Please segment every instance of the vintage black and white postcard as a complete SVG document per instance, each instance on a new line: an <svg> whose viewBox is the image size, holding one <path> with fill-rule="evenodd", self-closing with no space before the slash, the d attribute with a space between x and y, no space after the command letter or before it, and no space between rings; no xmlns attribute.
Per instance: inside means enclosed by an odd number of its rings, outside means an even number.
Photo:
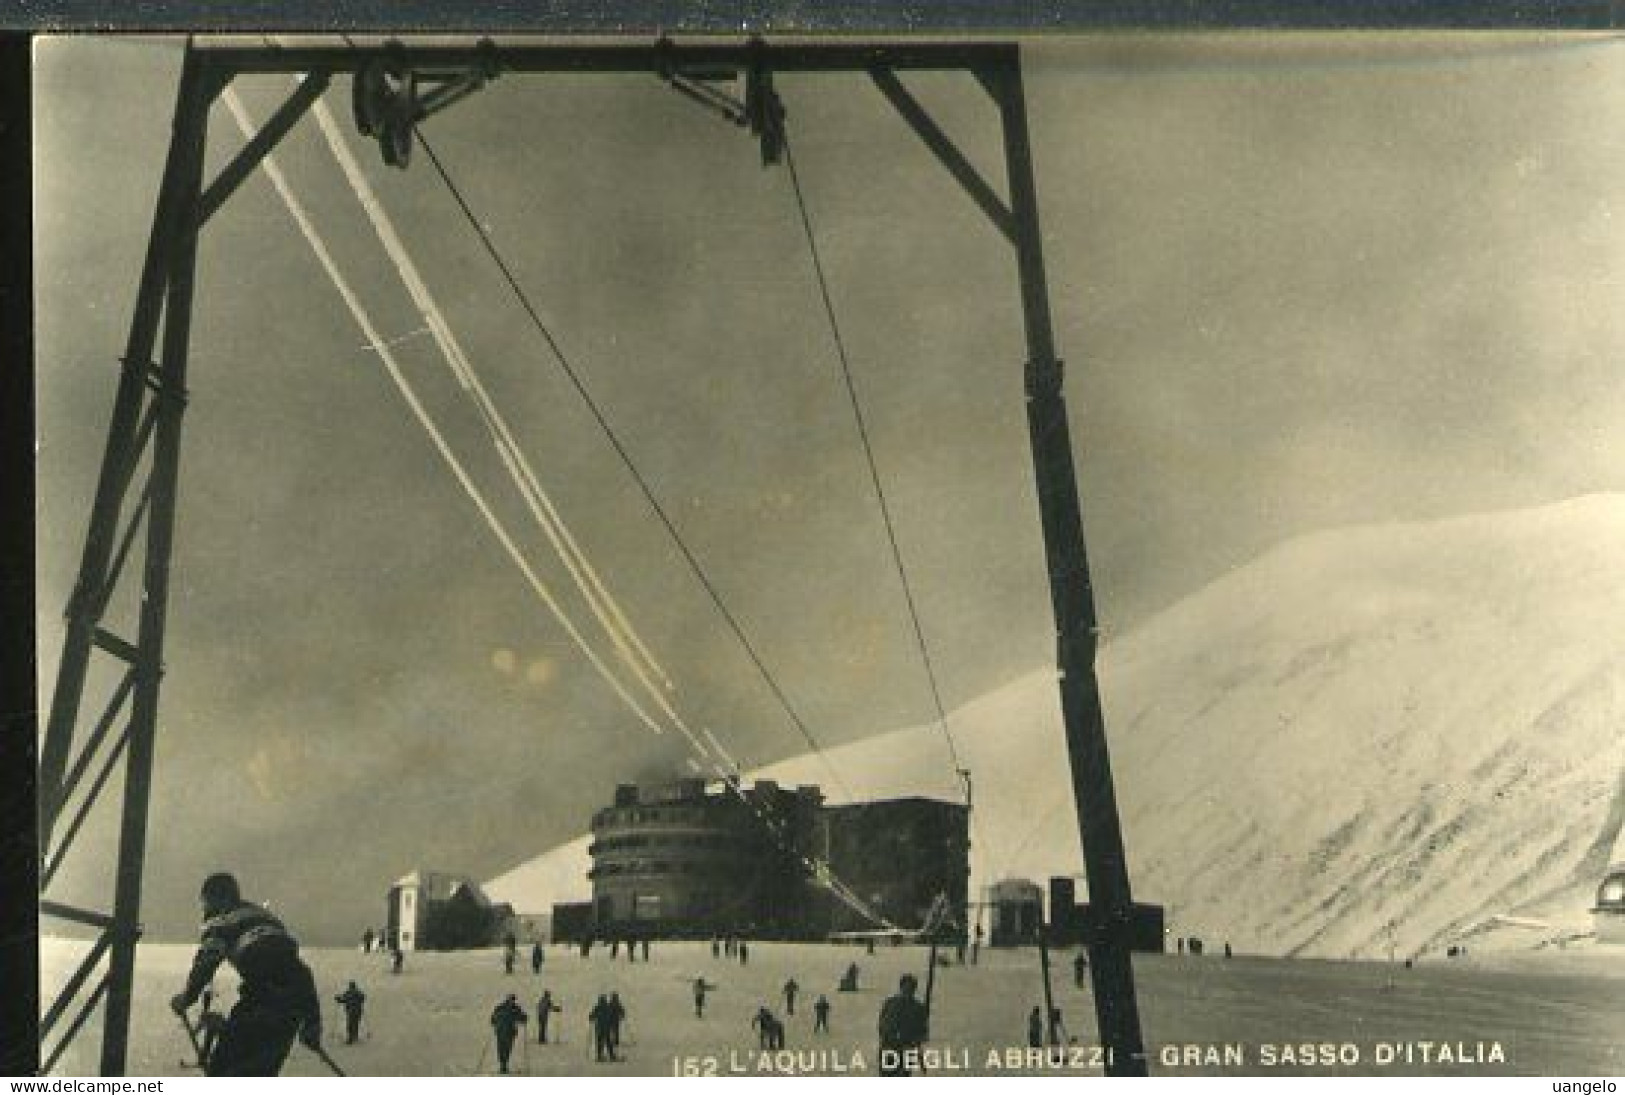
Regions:
<svg viewBox="0 0 1625 1095"><path fill-rule="evenodd" d="M1625 1059L1625 141L1625 45L1580 33L1117 33L1065 35L252 35L39 37L33 57L42 1057L53 1074L208 1075L1619 1075Z"/></svg>

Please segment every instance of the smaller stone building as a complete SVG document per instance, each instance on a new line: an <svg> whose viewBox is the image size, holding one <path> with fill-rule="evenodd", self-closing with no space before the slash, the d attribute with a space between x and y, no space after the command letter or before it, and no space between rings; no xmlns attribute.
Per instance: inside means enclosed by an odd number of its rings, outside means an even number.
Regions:
<svg viewBox="0 0 1625 1095"><path fill-rule="evenodd" d="M1021 946L1035 944L1043 924L1043 890L1037 884L1025 879L1013 878L999 881L988 887L986 904L991 920L988 942L993 947Z"/></svg>
<svg viewBox="0 0 1625 1095"><path fill-rule="evenodd" d="M386 941L391 941L403 951L463 949L496 945L517 928L513 911L508 904L494 904L471 877L443 871L414 870L392 885L388 897Z"/></svg>
<svg viewBox="0 0 1625 1095"><path fill-rule="evenodd" d="M1075 880L1069 877L1058 876L1050 878L1050 892L1047 943L1057 946L1082 945L1100 934L1100 926L1095 923L1096 913L1090 904L1077 902ZM1129 929L1129 945L1132 951L1146 953L1161 953L1166 949L1165 909L1161 906L1135 902L1132 907Z"/></svg>

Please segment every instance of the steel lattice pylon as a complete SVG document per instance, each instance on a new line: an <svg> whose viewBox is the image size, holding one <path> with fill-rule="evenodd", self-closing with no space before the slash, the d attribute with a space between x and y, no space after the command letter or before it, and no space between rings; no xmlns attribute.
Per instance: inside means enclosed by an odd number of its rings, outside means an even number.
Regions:
<svg viewBox="0 0 1625 1095"><path fill-rule="evenodd" d="M254 47L189 43L182 69L170 143L78 576L66 613L66 635L40 758L41 912L97 929L91 950L55 993L40 1023L47 1072L104 1000L101 1072L121 1076L125 1069L163 654L195 263L200 229L339 75L386 65L435 83L417 117L451 103L497 73L585 72L670 75L683 71L736 70L760 88L773 72L864 72L1015 250L1027 349L1026 386L1029 425L1056 633L1062 711L1094 919L1088 942L1101 1043L1110 1051L1108 1074L1143 1075L1146 1069L1130 955L1132 901L1094 666L1097 631L1059 360L1050 315L1019 50L1012 44L928 44L901 42L775 46L756 41L728 45L501 46L496 44ZM958 71L974 75L1000 114L1008 198L983 179L902 83L900 71ZM122 759L124 768L119 847L111 912L77 908L49 898L59 870ZM237 74L305 74L298 89L206 187L202 172L210 106ZM133 620L115 621L110 610L143 533L139 603ZM92 658L112 659L118 683L95 703L87 698ZM776 122L770 111L753 123L767 164L777 162ZM398 117L377 136L404 167Z"/></svg>

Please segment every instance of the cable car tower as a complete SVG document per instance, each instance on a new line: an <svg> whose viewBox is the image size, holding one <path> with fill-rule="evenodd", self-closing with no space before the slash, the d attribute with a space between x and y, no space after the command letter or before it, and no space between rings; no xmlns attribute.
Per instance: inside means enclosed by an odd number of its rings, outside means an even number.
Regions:
<svg viewBox="0 0 1625 1095"><path fill-rule="evenodd" d="M1072 782L1092 907L1098 910L1088 943L1100 1039L1109 1052L1108 1075L1147 1073L1130 956L1132 901L1094 664L1098 633L1063 387L1050 310L1019 49L1013 44L930 44L904 41L777 46L762 42L680 45L664 40L648 45L310 45L270 46L193 42L186 47L168 150L76 583L66 608L66 635L40 756L41 914L95 929L91 949L55 992L39 1026L44 1069L48 1072L98 1008L104 1006L100 1071L109 1076L125 1073L163 655L198 238L203 227L341 74L351 74L356 125L378 141L386 164L409 166L417 124L501 75L564 73L651 74L750 132L767 167L785 158L785 113L772 81L775 73L864 73L1012 247L1018 279L1027 355L1024 378L1031 444L1056 633L1058 678ZM979 83L1000 119L1006 179L1003 192L983 177L906 87L901 74L921 70L962 72ZM110 910L80 908L51 898L53 881L122 760L120 834ZM238 75L302 74L298 88L211 181L203 179L210 106ZM111 608L140 545L139 602L132 619L114 620ZM86 696L93 660L110 663L116 682L109 697ZM744 87L740 98L719 89L727 80Z"/></svg>

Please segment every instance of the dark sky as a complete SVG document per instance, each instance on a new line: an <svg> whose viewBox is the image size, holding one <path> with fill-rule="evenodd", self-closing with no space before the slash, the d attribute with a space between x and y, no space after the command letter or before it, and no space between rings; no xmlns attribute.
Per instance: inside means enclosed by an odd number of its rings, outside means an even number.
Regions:
<svg viewBox="0 0 1625 1095"><path fill-rule="evenodd" d="M1028 81L1058 340L1065 359L1096 592L1107 639L1284 538L1328 526L1523 506L1625 485L1625 387L1620 382L1625 76L1621 47L1577 38L1107 37L1034 51ZM346 939L380 917L389 881L420 864L489 877L579 831L618 780L676 772L683 748L638 726L534 599L411 418L263 175L208 225L201 257L147 891L150 930L189 933L198 878L227 866L313 940ZM931 705L783 169L762 170L750 140L649 79L506 76L428 124L426 131L708 573L819 741L831 743L930 718ZM950 706L1045 662L1053 648L1021 394L1022 347L1012 266L1001 240L862 77L780 77L791 137L927 638ZM47 699L165 145L179 55L165 45L75 39L40 46L37 105L40 652ZM802 740L740 651L425 161L397 173L356 142L373 182L546 488L675 681L677 706L752 766L802 751ZM334 163L307 122L277 155L449 437L551 583L565 579L521 509ZM968 79L919 76L909 83L989 177L1001 179L992 105ZM88 900L112 845L93 825L67 889ZM263 118L287 87L281 79L248 79L243 98ZM214 163L241 142L228 113L214 111ZM347 80L329 98L347 120Z"/></svg>

